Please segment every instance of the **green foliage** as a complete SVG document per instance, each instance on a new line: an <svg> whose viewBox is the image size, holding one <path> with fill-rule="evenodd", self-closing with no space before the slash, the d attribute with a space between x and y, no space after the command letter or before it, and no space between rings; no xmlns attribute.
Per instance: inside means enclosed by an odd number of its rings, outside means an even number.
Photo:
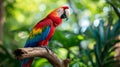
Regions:
<svg viewBox="0 0 120 67"><path fill-rule="evenodd" d="M92 38L96 41L96 45L95 43L93 51L89 53L88 51L87 53L89 57L89 58L93 58L92 57L90 54L90 53L94 53L96 59L95 59L95 62L93 62L94 60L92 59L93 60L90 59L91 62L92 62L92 66L95 67L102 67L100 66L105 67L109 65L109 64L117 62L114 60L114 53L115 47L112 46L115 46L116 43L120 42L120 40L116 40L116 35L117 37L120 33L119 34L120 30L120 27L119 29L120 23L120 18L114 25L110 25L108 22L108 24L104 26L104 22L105 21L101 20L99 26L98 27L90 26L88 29L88 30L91 34ZM112 26L112 30L111 28Z"/></svg>
<svg viewBox="0 0 120 67"><path fill-rule="evenodd" d="M69 58L73 59L72 60L71 64L70 62L70 67L114 67L116 62L119 62L116 60L115 62L114 57L115 53L114 50L118 47L113 47L116 43L120 42L120 40L116 38L120 35L120 20L116 14L113 8L109 5L108 1L110 2L118 8L120 7L120 1L118 0L71 0L73 4L69 4L68 0L30 0L32 1L27 0L21 1L23 0L4 0L5 10L5 20L3 32L4 33L3 38L3 44L0 48L0 67L19 67L20 65L20 61L14 59L12 52L17 48L23 47L28 36L30 31L37 22L45 17L52 10L63 5L67 5L74 6L78 12L77 16L76 16L73 11L71 7L70 12L70 16L68 21L63 21L62 25L56 29L56 31L52 39L49 44L50 48L62 59ZM33 63L32 67L52 67L49 62L45 59L40 58L36 58L34 63ZM85 26L88 25L87 27Z"/></svg>
<svg viewBox="0 0 120 67"><path fill-rule="evenodd" d="M16 61L14 57L13 56L12 51L10 49L3 46L0 46L1 51L0 54L0 58L1 56L0 61L0 67L7 67L9 63L9 66L16 67L18 64L20 66L19 62L20 64L20 61Z"/></svg>

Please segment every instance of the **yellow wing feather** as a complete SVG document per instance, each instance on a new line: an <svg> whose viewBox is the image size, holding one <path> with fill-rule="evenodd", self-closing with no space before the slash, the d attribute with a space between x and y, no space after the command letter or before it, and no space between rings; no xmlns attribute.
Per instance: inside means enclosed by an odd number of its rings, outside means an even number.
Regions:
<svg viewBox="0 0 120 67"><path fill-rule="evenodd" d="M37 28L39 29L33 29L30 33L30 38L31 38L39 33L43 32L42 31L42 28Z"/></svg>

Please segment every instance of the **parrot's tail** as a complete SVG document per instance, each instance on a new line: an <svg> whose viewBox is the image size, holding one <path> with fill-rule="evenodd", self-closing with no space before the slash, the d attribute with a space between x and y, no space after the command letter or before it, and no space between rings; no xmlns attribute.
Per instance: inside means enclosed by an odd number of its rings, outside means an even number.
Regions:
<svg viewBox="0 0 120 67"><path fill-rule="evenodd" d="M27 59L23 59L22 62L21 67L31 67L32 63L34 58L25 58Z"/></svg>

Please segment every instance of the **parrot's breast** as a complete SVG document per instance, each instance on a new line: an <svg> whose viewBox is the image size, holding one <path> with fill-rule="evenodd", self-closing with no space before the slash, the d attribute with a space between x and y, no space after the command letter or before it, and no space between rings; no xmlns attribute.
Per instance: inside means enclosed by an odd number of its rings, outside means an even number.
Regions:
<svg viewBox="0 0 120 67"><path fill-rule="evenodd" d="M48 35L45 40L39 42L38 46L47 46L48 44L48 43L52 37L55 31L55 27L52 25L51 24L50 31L48 34Z"/></svg>
<svg viewBox="0 0 120 67"><path fill-rule="evenodd" d="M52 25L50 29L50 33L48 35L47 40L50 40L53 35L55 31L55 27Z"/></svg>
<svg viewBox="0 0 120 67"><path fill-rule="evenodd" d="M62 19L59 17L53 16L55 15L51 16L51 15L47 17L53 21L53 26L55 27L59 26L62 22Z"/></svg>

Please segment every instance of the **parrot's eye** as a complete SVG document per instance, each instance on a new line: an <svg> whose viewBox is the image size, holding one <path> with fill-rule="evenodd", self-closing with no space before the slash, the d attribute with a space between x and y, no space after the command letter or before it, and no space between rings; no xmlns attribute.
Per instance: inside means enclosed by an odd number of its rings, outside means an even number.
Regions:
<svg viewBox="0 0 120 67"><path fill-rule="evenodd" d="M63 8L61 8L57 10L57 12L62 14L63 12Z"/></svg>
<svg viewBox="0 0 120 67"><path fill-rule="evenodd" d="M59 12L60 12L60 10L56 11Z"/></svg>

